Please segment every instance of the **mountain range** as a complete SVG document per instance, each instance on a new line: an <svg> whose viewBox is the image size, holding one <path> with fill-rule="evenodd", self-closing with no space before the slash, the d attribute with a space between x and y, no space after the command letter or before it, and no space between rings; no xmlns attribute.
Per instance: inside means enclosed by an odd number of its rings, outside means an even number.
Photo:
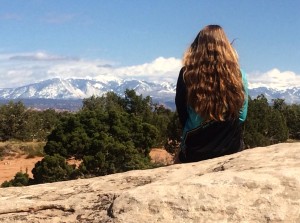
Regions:
<svg viewBox="0 0 300 223"><path fill-rule="evenodd" d="M25 104L30 102L34 104L34 107L40 107L38 101L42 104L46 102L52 102L53 106L48 106L55 108L55 104L68 104L78 102L78 105L75 105L75 111L77 106L81 107L81 100L93 96L100 96L107 92L112 91L123 97L125 89L134 89L138 95L142 94L144 96L151 96L154 102L158 102L174 109L174 100L176 88L176 83L160 82L152 82L133 79L129 80L106 80L100 81L85 79L75 79L73 78L69 79L53 78L36 83L14 88L4 88L0 89L0 99L3 103L8 100L24 100ZM249 89L249 95L254 98L263 93L270 102L271 99L280 98L285 99L285 103L300 103L300 88L295 87L282 90L275 89L264 87L255 88Z"/></svg>

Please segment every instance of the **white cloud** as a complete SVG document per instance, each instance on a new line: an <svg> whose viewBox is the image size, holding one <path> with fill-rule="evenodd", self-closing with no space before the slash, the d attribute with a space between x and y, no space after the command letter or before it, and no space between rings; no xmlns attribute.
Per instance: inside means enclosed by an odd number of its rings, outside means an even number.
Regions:
<svg viewBox="0 0 300 223"><path fill-rule="evenodd" d="M114 66L103 61L86 61L82 60L76 62L60 64L52 67L48 72L52 74L60 74L64 78L70 77L83 78L92 78L98 80L108 80L131 79L136 79L150 81L165 81L174 82L177 78L178 73L181 66L181 60L174 58L166 58L160 57L151 62L134 66L114 67Z"/></svg>
<svg viewBox="0 0 300 223"><path fill-rule="evenodd" d="M133 66L117 66L113 61L97 60L87 60L57 55L53 55L45 52L34 52L34 53L0 54L0 88L18 87L28 84L33 83L52 78L59 77L64 79L69 78L81 78L94 79L103 81L129 79L135 79L148 81L176 83L179 71L182 65L181 60L173 57L169 58L159 57L151 62ZM300 87L300 76L291 71L281 71L277 69L273 69L264 73L248 73L249 88L262 87L267 87L281 89L296 87Z"/></svg>
<svg viewBox="0 0 300 223"><path fill-rule="evenodd" d="M152 81L169 81L173 82L177 79L178 75L178 73L182 65L180 59L173 58L166 58L160 57L149 63L147 63L140 65L124 67L118 68L113 70L114 75L121 77L143 79L143 80Z"/></svg>
<svg viewBox="0 0 300 223"><path fill-rule="evenodd" d="M175 83L181 66L181 60L174 58L166 58L160 57L149 63L133 66L116 67L114 62L102 60L86 60L49 54L44 52L36 52L34 53L4 54L0 54L0 77L2 81L0 83L0 88L17 87L32 83L38 82L46 79L58 77L63 78L84 78L100 80L111 80L132 79L131 78L149 81L157 81L161 82L166 81Z"/></svg>
<svg viewBox="0 0 300 223"><path fill-rule="evenodd" d="M74 57L70 57L55 55L48 54L44 52L38 52L34 53L29 53L14 55L8 58L10 59L9 60L29 61L57 61L74 60L78 60L78 58Z"/></svg>
<svg viewBox="0 0 300 223"><path fill-rule="evenodd" d="M291 71L279 71L281 70L275 68L271 70L264 73L252 73L248 74L249 88L263 87L267 87L282 90L289 88L298 87L300 86L300 76L295 73Z"/></svg>

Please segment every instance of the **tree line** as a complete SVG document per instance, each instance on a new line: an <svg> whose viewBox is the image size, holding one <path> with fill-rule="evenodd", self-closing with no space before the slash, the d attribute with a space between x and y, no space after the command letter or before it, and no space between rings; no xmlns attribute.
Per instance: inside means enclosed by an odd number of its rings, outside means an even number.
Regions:
<svg viewBox="0 0 300 223"><path fill-rule="evenodd" d="M6 105L0 106L0 115L2 124L0 128L0 140L16 139L21 140L46 140L44 151L45 155L43 159L36 163L32 172L34 177L30 180L27 173L17 173L14 179L4 182L1 186L11 186L26 185L105 175L137 169L155 168L149 157L150 149L154 147L163 147L173 155L178 147L181 135L181 127L176 112L156 103L148 96L137 95L135 91L126 89L124 98L110 92L100 97L84 98L81 110L75 113L60 113L53 110L39 111L28 109L20 102L16 103L11 102ZM250 148L269 145L285 141L289 139L300 139L300 105L287 105L283 99L274 99L270 105L263 94L254 99L249 98L249 106L247 119L243 126L245 147ZM68 164L67 160L72 159L82 160L78 167Z"/></svg>
<svg viewBox="0 0 300 223"><path fill-rule="evenodd" d="M41 111L26 108L24 104L20 101L15 103L11 100L9 103L0 106L0 118L1 122L0 129L0 141L16 140L25 141L43 141L47 140L47 137L55 127L56 125L63 116L69 115L69 112L57 112L53 109L49 109Z"/></svg>

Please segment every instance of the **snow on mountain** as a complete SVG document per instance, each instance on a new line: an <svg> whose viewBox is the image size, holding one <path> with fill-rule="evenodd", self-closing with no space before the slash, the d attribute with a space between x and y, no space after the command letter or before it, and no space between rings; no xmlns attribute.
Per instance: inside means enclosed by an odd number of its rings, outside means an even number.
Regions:
<svg viewBox="0 0 300 223"><path fill-rule="evenodd" d="M286 103L292 104L293 103L300 103L300 87L298 88L295 87L286 89L284 90L280 90L272 88L263 87L259 87L257 88L249 89L249 96L250 94L251 98L255 98L259 95L262 94L270 101L277 98L284 99Z"/></svg>
<svg viewBox="0 0 300 223"><path fill-rule="evenodd" d="M24 86L16 88L10 88L0 89L0 99L26 99L33 98L56 99L81 99L90 97L94 95L96 96L100 96L107 92L112 91L120 95L123 95L126 89L134 89L137 93L145 96L149 95L155 98L159 99L163 98L168 100L169 99L174 98L175 92L175 84L164 83L160 84L160 83L149 82L137 80L109 81L101 81L82 79L68 79L64 80L59 78L54 78L37 83Z"/></svg>
<svg viewBox="0 0 300 223"><path fill-rule="evenodd" d="M174 102L176 86L176 83L160 82L162 83L155 82L143 81L134 79L128 80L116 80L112 79L110 80L104 79L103 81L99 80L79 79L65 79L56 78L16 88L6 88L0 89L0 99L5 99L9 100L16 99L36 99L40 98L47 99L81 99L90 97L94 95L96 96L100 96L107 92L112 91L122 96L123 96L126 89L134 89L138 94L142 94L144 96L151 96L154 101L166 104L169 106L174 107ZM300 103L300 88L295 87L288 89L280 90L264 87L259 87L255 88L249 89L250 98L256 98L259 94L264 94L270 102L271 99L280 98L284 99L288 103Z"/></svg>

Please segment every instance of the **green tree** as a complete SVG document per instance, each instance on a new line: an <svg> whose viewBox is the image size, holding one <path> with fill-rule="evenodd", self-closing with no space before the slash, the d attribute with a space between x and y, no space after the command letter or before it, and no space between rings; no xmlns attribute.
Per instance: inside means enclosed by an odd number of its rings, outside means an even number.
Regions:
<svg viewBox="0 0 300 223"><path fill-rule="evenodd" d="M283 112L285 109L286 111L287 105L284 100L285 99L281 99L277 98L278 99L272 99L273 105L273 107L274 109L280 111L278 112Z"/></svg>
<svg viewBox="0 0 300 223"><path fill-rule="evenodd" d="M115 142L112 138L108 137L106 142L101 146L103 146L99 152L93 156L89 155L83 157L83 161L79 168L84 174L94 175L98 176L101 175L105 175L115 173L122 172L135 169L142 169L149 168L149 158L143 156L137 152L132 143L129 142L125 143Z"/></svg>
<svg viewBox="0 0 300 223"><path fill-rule="evenodd" d="M135 169L147 168L151 166L149 154L151 147L157 142L158 134L158 129L154 126L144 121L143 115L133 113L125 109L122 98L113 93L98 98L94 97L85 100L82 110L74 114L64 118L60 122L48 137L48 140L44 150L46 154L53 156L57 155L68 159L72 157L83 160L78 170L85 174L91 176L110 174ZM41 174L39 174L43 169L36 168L34 177L39 179ZM48 170L46 175L42 173L43 177L49 174L55 173ZM53 179L60 179L56 175Z"/></svg>
<svg viewBox="0 0 300 223"><path fill-rule="evenodd" d="M172 121L174 114L171 110L162 105L155 104L154 106L154 110L152 113L152 117L150 123L151 124L157 128L158 132L157 142L155 143L154 143L156 147L163 147L168 142L169 134L169 126Z"/></svg>
<svg viewBox="0 0 300 223"><path fill-rule="evenodd" d="M1 185L1 187L12 187L25 186L29 185L29 175L27 173L17 172L13 179L9 181L4 181Z"/></svg>
<svg viewBox="0 0 300 223"><path fill-rule="evenodd" d="M34 180L34 183L39 184L39 183L43 183L61 181L68 180L76 178L77 174L77 173L75 169L75 165L68 165L64 157L61 156L57 154L56 154L52 156L47 155L40 161L38 161L32 171Z"/></svg>
<svg viewBox="0 0 300 223"><path fill-rule="evenodd" d="M273 100L273 106L270 106L267 100L264 95L260 95L254 100L249 99L248 116L246 120L245 125L244 140L247 147L250 148L260 146L265 146L277 143L286 141L288 138L288 128L285 116L284 114L286 110L287 106L282 99L277 99Z"/></svg>
<svg viewBox="0 0 300 223"><path fill-rule="evenodd" d="M283 112L284 118L285 116L286 121L289 131L289 138L296 139L300 140L300 105L294 104L290 105L289 104Z"/></svg>
<svg viewBox="0 0 300 223"><path fill-rule="evenodd" d="M143 97L142 95L137 95L135 91L133 90L126 89L125 92L124 107L126 112L130 114L134 114L143 118L143 121L148 122L149 122L149 117L151 117L151 113L153 108L153 105L152 100L150 96L148 96L144 98Z"/></svg>
<svg viewBox="0 0 300 223"><path fill-rule="evenodd" d="M13 139L26 140L29 136L26 127L27 119L28 119L26 111L26 109L23 103L19 101L19 102L15 103L11 100L8 104L0 106L1 122L0 138L4 141L4 140Z"/></svg>
<svg viewBox="0 0 300 223"><path fill-rule="evenodd" d="M37 119L40 124L35 135L35 139L39 140L40 141L44 141L48 138L47 137L56 126L59 122L59 121L62 117L70 115L66 112L56 112L56 111L52 109L48 109L43 111L38 111Z"/></svg>
<svg viewBox="0 0 300 223"><path fill-rule="evenodd" d="M123 99L113 92L107 92L104 96L100 97L97 97L93 96L89 98L83 100L83 105L82 110L88 110L92 111L99 110L103 111L110 110L115 110L122 111L124 106L124 99Z"/></svg>
<svg viewBox="0 0 300 223"><path fill-rule="evenodd" d="M44 148L45 153L49 155L59 154L66 158L76 157L74 158L81 159L86 151L84 151L89 145L89 138L86 133L84 127L81 123L79 118L77 115L73 115L66 118L61 122L53 132L49 135L48 140Z"/></svg>
<svg viewBox="0 0 300 223"><path fill-rule="evenodd" d="M265 146L270 145L270 141L268 137L269 125L269 121L268 123L270 112L271 114L271 109L265 96L263 95L259 95L256 99L252 100L249 97L248 104L248 113L246 121L244 127L245 128L244 139L246 147L250 148L260 146Z"/></svg>
<svg viewBox="0 0 300 223"><path fill-rule="evenodd" d="M283 115L280 111L281 110L272 109L272 111L269 117L269 127L268 136L270 140L271 144L274 144L286 141L288 138L288 128L286 124L286 121Z"/></svg>
<svg viewBox="0 0 300 223"><path fill-rule="evenodd" d="M178 114L179 113L175 112L172 117L169 123L168 122L167 133L167 139L165 145L165 150L174 155L177 151L178 151L181 138L182 131L182 127L179 120Z"/></svg>
<svg viewBox="0 0 300 223"><path fill-rule="evenodd" d="M16 102L10 101L8 104L0 106L0 118L1 122L0 131L0 140L4 141L6 140L15 139L25 141L34 141L32 140L44 141L58 122L59 118L64 113L58 113L53 110L38 111L31 109L27 109L22 102Z"/></svg>

